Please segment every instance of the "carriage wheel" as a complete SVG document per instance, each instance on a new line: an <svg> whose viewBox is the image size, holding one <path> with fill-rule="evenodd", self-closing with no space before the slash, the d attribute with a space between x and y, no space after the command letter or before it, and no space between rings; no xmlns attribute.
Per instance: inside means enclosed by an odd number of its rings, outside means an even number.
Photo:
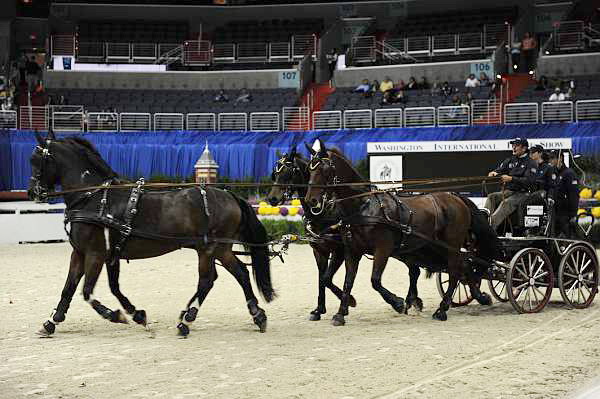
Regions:
<svg viewBox="0 0 600 399"><path fill-rule="evenodd" d="M591 249L584 245L575 245L562 257L559 268L558 275L558 285L563 299L569 306L577 309L581 309L589 307L598 291L598 265L596 255Z"/></svg>
<svg viewBox="0 0 600 399"><path fill-rule="evenodd" d="M505 280L488 280L488 286L491 293L494 298L500 302L507 302L509 301L507 288L507 284Z"/></svg>
<svg viewBox="0 0 600 399"><path fill-rule="evenodd" d="M460 307L468 305L473 299L470 288L465 282L459 281L454 293L452 300L451 307ZM449 282L449 277L447 273L436 273L436 278L437 288L440 295L442 298L448 290Z"/></svg>
<svg viewBox="0 0 600 399"><path fill-rule="evenodd" d="M550 299L554 285L554 272L550 261L545 253L539 249L535 248L525 248L520 251L512 258L507 275L507 292L509 300L515 309L520 313L536 313L542 310Z"/></svg>

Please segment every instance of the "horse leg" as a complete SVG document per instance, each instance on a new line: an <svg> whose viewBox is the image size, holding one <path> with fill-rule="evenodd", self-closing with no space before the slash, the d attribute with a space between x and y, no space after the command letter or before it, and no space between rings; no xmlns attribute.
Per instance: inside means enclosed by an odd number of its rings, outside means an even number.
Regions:
<svg viewBox="0 0 600 399"><path fill-rule="evenodd" d="M480 289L481 276L476 275L472 269L469 264L463 263L466 270L467 281L470 288L471 293L472 297L478 301L481 305L488 306L493 303L491 296L486 293L482 292Z"/></svg>
<svg viewBox="0 0 600 399"><path fill-rule="evenodd" d="M61 294L61 298L50 319L43 323L43 328L38 331L38 334L44 336L49 336L55 332L55 326L64 321L74 293L84 273L83 263L83 255L75 250L72 250L69 270L65 284Z"/></svg>
<svg viewBox="0 0 600 399"><path fill-rule="evenodd" d="M418 279L420 275L420 270L419 266L412 264L407 264L409 271L410 284L408 292L406 299L406 304L405 313L407 313L410 308L414 306L417 311L421 312L423 308L423 301L418 296L418 289L417 285Z"/></svg>
<svg viewBox="0 0 600 399"><path fill-rule="evenodd" d="M220 259L226 269L231 273L241 286L243 290L249 312L253 319L253 322L258 326L261 333L266 332L267 324L267 317L265 311L258 306L258 301L253 292L247 268L229 249Z"/></svg>
<svg viewBox="0 0 600 399"><path fill-rule="evenodd" d="M102 255L91 253L85 255L84 267L85 273L83 292L84 300L89 303L96 312L104 318L115 323L127 323L127 320L120 310L113 311L102 304L92 296L93 290L96 284L104 262L104 256Z"/></svg>
<svg viewBox="0 0 600 399"><path fill-rule="evenodd" d="M383 286L381 281L383 273L386 267L388 259L392 252L394 246L384 247L380 246L376 248L374 255L371 281L372 287L381 295L385 302L391 305L393 309L399 313L404 313L404 300L391 292L384 287Z"/></svg>
<svg viewBox="0 0 600 399"><path fill-rule="evenodd" d="M341 326L345 324L345 320L344 316L348 315L349 300L354 282L357 272L361 254L352 253L349 249L345 256L345 265L346 271L342 297L338 313L333 316L332 322L334 326Z"/></svg>
<svg viewBox="0 0 600 399"><path fill-rule="evenodd" d="M343 249L335 249L332 253L326 273L324 275L324 285L332 291L340 300L342 299L343 291L332 282L333 277L339 269L344 261L344 253ZM356 301L354 297L350 294L349 303L349 307L356 307Z"/></svg>
<svg viewBox="0 0 600 399"><path fill-rule="evenodd" d="M189 324L195 321L198 311L210 290L211 290L214 284L216 273L214 261L209 255L203 252L197 251L199 259L198 265L199 281L198 279L197 291L188 303L186 310L182 311L180 317L180 322L177 326L179 336L186 337L189 335ZM198 301L198 308L194 307L190 307L196 298Z"/></svg>
<svg viewBox="0 0 600 399"><path fill-rule="evenodd" d="M106 263L109 286L112 293L119 301L121 305L129 315L132 315L133 321L146 327L147 321L146 312L143 310L136 310L135 306L128 300L120 290L119 280L120 268L120 263L119 259L115 259Z"/></svg>
<svg viewBox="0 0 600 399"><path fill-rule="evenodd" d="M443 297L439 307L433 315L432 317L437 320L443 321L447 320L447 312L452 302L452 298L461 276L460 269L461 260L459 259L459 255L455 254L448 254L448 263L449 285L447 290Z"/></svg>
<svg viewBox="0 0 600 399"><path fill-rule="evenodd" d="M327 271L328 263L328 252L321 249L317 247L313 247L313 253L317 264L319 276L318 283L318 301L317 306L314 310L310 312L309 320L313 321L317 321L321 319L321 314L326 314L325 291L325 286L326 286L324 277Z"/></svg>

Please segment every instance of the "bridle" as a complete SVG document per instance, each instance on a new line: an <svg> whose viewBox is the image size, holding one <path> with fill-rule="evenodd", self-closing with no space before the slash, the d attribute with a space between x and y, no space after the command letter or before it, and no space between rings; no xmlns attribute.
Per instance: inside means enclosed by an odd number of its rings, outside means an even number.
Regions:
<svg viewBox="0 0 600 399"><path fill-rule="evenodd" d="M294 191L292 187L294 178L298 174L302 174L300 169L293 160L289 160L287 155L282 158L278 160L272 173L272 181L276 181L278 177L284 174L289 174L289 184L282 185L284 189L283 190L282 195L281 202L286 201L291 199Z"/></svg>
<svg viewBox="0 0 600 399"><path fill-rule="evenodd" d="M333 160L328 156L320 157L318 153L313 155L309 163L309 171L311 173L321 166L327 166L329 171L325 177L325 185L330 186L335 186L343 182L335 172L335 166ZM317 207L311 207L310 210L313 215L317 216L322 214L327 208L331 208L335 203L334 199L329 197L329 189L325 188L321 195L321 200L318 202ZM308 185L314 184L310 180Z"/></svg>
<svg viewBox="0 0 600 399"><path fill-rule="evenodd" d="M53 157L50 151L51 140L46 140L46 147L36 146L35 150L40 156L41 161L37 173L34 175L33 173L30 179L32 183L31 185L32 187L31 191L36 202L47 202L49 189L47 185L43 180L43 173L47 166L49 160Z"/></svg>

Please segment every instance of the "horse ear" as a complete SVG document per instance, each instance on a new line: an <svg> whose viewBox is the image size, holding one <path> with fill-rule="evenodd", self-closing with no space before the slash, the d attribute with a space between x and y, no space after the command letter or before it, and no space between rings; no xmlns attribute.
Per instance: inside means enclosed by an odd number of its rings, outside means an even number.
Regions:
<svg viewBox="0 0 600 399"><path fill-rule="evenodd" d="M305 146L309 152L310 154L314 156L316 153L316 151L309 145L305 142Z"/></svg>
<svg viewBox="0 0 600 399"><path fill-rule="evenodd" d="M45 148L46 142L36 130L35 135L35 137L39 145L40 146Z"/></svg>
<svg viewBox="0 0 600 399"><path fill-rule="evenodd" d="M289 156L289 157L292 161L295 157L296 155L296 145L294 145L291 150Z"/></svg>
<svg viewBox="0 0 600 399"><path fill-rule="evenodd" d="M276 150L276 157L278 158L282 158L284 154L282 154L280 150Z"/></svg>
<svg viewBox="0 0 600 399"><path fill-rule="evenodd" d="M48 140L56 140L56 138L54 132L52 128L49 128L47 139Z"/></svg>

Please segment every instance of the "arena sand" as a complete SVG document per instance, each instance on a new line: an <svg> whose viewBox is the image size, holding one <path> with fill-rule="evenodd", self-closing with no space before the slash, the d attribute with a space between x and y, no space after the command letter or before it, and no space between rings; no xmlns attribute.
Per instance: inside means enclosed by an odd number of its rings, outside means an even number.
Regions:
<svg viewBox="0 0 600 399"><path fill-rule="evenodd" d="M219 267L219 278L203 306L188 339L177 339L175 326L180 311L194 291L197 279L195 253L185 249L162 257L122 264L121 288L135 305L149 312L150 332L137 325L112 324L100 318L82 299L79 287L65 322L58 327L55 337L47 340L33 335L58 302L66 274L70 249L69 244L0 245L0 398L274 398L479 398L563 398L595 378L600 373L600 304L583 311L568 310L563 306L557 289L549 306L539 315L517 315L509 304L496 303L490 307L475 305L450 311L447 323L430 319L440 300L433 280L420 279L419 289L426 306L422 315L398 315L370 288L370 261L364 259L353 291L359 306L351 311L346 327L333 327L329 322L339 302L329 293L328 312L320 322L311 322L306 318L316 303L316 269L309 246L292 246L284 264L274 260L272 267L273 280L280 297L264 307L270 320L267 333L260 334L250 320L240 287L226 271ZM397 261L391 261L384 276L384 286L403 296L407 293L407 269ZM113 309L119 305L109 291L104 271L95 290L95 296ZM344 274L339 273L335 280L340 285Z"/></svg>

